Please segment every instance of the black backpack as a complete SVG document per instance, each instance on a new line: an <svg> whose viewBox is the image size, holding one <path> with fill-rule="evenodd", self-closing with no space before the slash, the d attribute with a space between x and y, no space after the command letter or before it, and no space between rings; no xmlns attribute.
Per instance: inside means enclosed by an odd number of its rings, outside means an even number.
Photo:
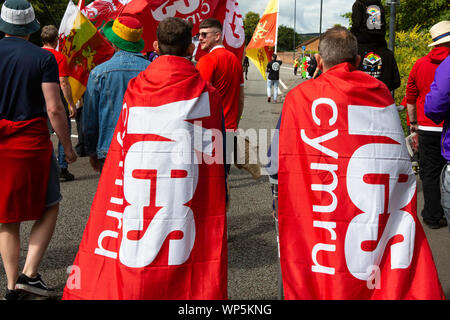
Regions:
<svg viewBox="0 0 450 320"><path fill-rule="evenodd" d="M312 56L307 69L308 74L311 76L313 75L317 66L317 62L314 56Z"/></svg>

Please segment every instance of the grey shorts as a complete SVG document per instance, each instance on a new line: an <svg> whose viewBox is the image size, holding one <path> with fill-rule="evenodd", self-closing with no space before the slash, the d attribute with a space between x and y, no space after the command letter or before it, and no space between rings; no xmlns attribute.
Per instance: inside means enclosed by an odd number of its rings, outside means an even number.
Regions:
<svg viewBox="0 0 450 320"><path fill-rule="evenodd" d="M59 167L58 167L55 154L52 152L51 164L47 189L46 203L46 207L50 207L57 204L62 200L62 196L60 192L60 186Z"/></svg>

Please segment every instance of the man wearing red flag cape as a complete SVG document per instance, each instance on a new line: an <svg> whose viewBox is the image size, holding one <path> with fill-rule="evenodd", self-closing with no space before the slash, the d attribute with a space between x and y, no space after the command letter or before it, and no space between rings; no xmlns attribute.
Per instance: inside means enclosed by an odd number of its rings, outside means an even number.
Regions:
<svg viewBox="0 0 450 320"><path fill-rule="evenodd" d="M404 136L395 104L386 85L356 69L360 62L356 39L345 27L334 27L322 35L316 57L319 68L324 72L319 78L303 83L289 92L282 110L279 141L279 219L280 257L285 299L445 299L433 259L421 224L417 218L416 181L406 149Z"/></svg>
<svg viewBox="0 0 450 320"><path fill-rule="evenodd" d="M190 57L194 49L191 37L191 25L182 19L170 17L159 24L154 48L160 56L144 71L130 81L124 99L124 104L106 160L89 218L75 262L64 291L63 299L227 299L227 256L225 211L226 193L222 132L223 124L222 106L219 93L202 78L192 63L185 57Z"/></svg>

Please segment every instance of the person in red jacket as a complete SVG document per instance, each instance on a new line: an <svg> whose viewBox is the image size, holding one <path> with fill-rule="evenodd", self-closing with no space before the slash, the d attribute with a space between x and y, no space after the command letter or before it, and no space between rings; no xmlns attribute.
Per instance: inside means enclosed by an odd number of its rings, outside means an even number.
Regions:
<svg viewBox="0 0 450 320"><path fill-rule="evenodd" d="M446 162L440 152L440 139L442 131L442 124L436 125L431 119L427 118L424 112L424 106L425 98L430 90L430 86L434 79L434 75L437 68L440 64L450 54L450 49L447 43L443 43L437 44L440 33L438 23L430 29L430 33L434 42L429 45L434 47L426 56L419 59L414 65L409 75L406 91L407 108L410 121L410 126L411 132L418 132L419 138L419 156L420 170L419 174L422 181L424 198L424 208L421 213L424 222L429 228L436 229L446 225L446 221L443 218L444 213L440 201L440 190L439 181L440 173Z"/></svg>

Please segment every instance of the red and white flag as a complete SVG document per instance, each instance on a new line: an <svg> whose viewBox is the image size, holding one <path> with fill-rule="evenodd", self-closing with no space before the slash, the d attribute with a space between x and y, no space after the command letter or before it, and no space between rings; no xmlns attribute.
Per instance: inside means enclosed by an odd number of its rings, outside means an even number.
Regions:
<svg viewBox="0 0 450 320"><path fill-rule="evenodd" d="M226 196L225 174L223 162L222 123L222 109L219 93L204 81L191 62L184 58L172 56L161 56L129 83L124 100L124 104L105 163L91 210L89 219L70 275L64 291L63 299L227 299L227 253L225 204Z"/></svg>
<svg viewBox="0 0 450 320"><path fill-rule="evenodd" d="M302 84L289 93L283 107L279 145L279 224L281 264L285 299L445 299L431 252L421 224L417 217L416 180L406 148L404 135L394 102L387 88L381 83L354 69L348 62L334 67L316 79Z"/></svg>
<svg viewBox="0 0 450 320"><path fill-rule="evenodd" d="M192 36L196 35L199 31L199 26L202 20L213 17L222 22L223 26L223 41L226 48L236 54L239 60L242 61L245 42L245 36L242 16L239 10L238 1L234 0L122 0L96 0L81 10L94 24L98 28L102 27L105 23L115 18L119 15L130 15L134 16L140 20L144 28L143 37L145 44L144 52L149 52L153 51L153 43L156 39L156 30L159 22L168 17L177 17L185 19L193 24ZM204 53L198 48L196 58L197 61Z"/></svg>

